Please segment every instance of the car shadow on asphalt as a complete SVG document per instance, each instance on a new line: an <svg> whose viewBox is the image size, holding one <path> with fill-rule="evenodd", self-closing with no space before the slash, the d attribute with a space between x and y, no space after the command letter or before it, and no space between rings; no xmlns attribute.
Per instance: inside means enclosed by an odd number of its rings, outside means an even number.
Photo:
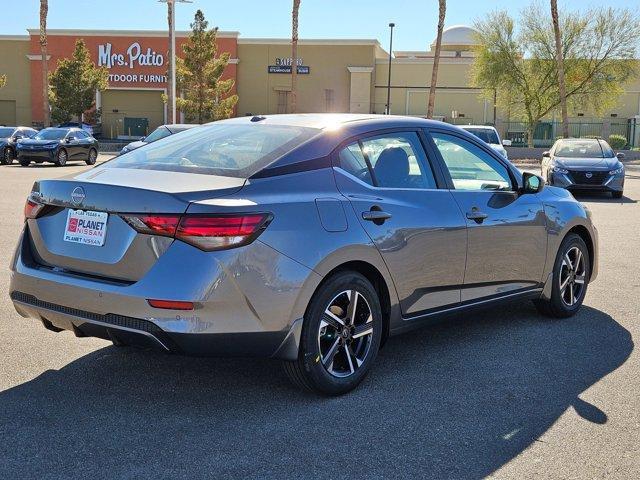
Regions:
<svg viewBox="0 0 640 480"><path fill-rule="evenodd" d="M607 413L580 398L581 393L626 362L634 347L630 333L606 313L585 306L575 318L559 321L544 319L527 301L467 315L388 340L369 376L357 390L340 398L326 398L300 392L290 386L276 362L251 359L206 359L164 355L127 348L105 347L84 356L56 371L52 370L0 394L0 478L60 477L265 478L339 478L356 477L481 478L501 467L533 443L554 449L542 435L571 407L586 423L607 424ZM81 341L66 333L69 342Z"/></svg>

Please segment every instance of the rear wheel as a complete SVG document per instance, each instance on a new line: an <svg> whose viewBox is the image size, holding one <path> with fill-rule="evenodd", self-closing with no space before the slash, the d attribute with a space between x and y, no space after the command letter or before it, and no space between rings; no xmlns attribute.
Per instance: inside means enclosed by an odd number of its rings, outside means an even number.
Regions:
<svg viewBox="0 0 640 480"><path fill-rule="evenodd" d="M14 153L11 147L6 147L3 152L0 162L4 165L8 165L13 163L14 157Z"/></svg>
<svg viewBox="0 0 640 480"><path fill-rule="evenodd" d="M298 360L284 363L285 372L296 385L304 389L330 395L343 394L355 388L365 377L376 357L379 349L382 331L382 316L380 304L376 291L366 278L355 272L346 271L337 273L326 281L314 295L307 310L301 336Z"/></svg>
<svg viewBox="0 0 640 480"><path fill-rule="evenodd" d="M552 282L552 293L550 299L538 299L533 302L541 314L556 318L565 318L575 315L582 305L586 292L591 270L589 253L585 243L579 235L569 234L563 241L558 251L554 266Z"/></svg>
<svg viewBox="0 0 640 480"><path fill-rule="evenodd" d="M89 152L88 157L86 161L87 165L94 165L96 162L97 156L97 152L96 150L92 148Z"/></svg>
<svg viewBox="0 0 640 480"><path fill-rule="evenodd" d="M56 156L55 162L56 166L65 166L67 161L68 157L67 151L63 148L61 148L58 152Z"/></svg>

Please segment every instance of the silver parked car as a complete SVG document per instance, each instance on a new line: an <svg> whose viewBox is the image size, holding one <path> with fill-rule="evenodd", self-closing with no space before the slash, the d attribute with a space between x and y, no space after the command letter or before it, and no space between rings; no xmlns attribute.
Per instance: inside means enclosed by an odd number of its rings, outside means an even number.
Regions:
<svg viewBox="0 0 640 480"><path fill-rule="evenodd" d="M606 141L599 139L582 139L572 138L557 140L551 150L543 153L542 164L542 175L549 184L573 190L584 190L610 192L615 199L623 197L625 172L624 165L619 161L625 157L623 153L616 154Z"/></svg>
<svg viewBox="0 0 640 480"><path fill-rule="evenodd" d="M166 137L189 129L198 125L196 124L169 124L167 125L162 125L156 128L152 133L145 137L143 137L139 140L131 142L123 147L120 152L121 155Z"/></svg>
<svg viewBox="0 0 640 480"><path fill-rule="evenodd" d="M25 206L26 223L11 268L10 295L19 314L40 320L50 331L71 330L78 336L97 336L120 344L151 345L163 351L197 355L249 355L282 359L290 378L301 387L329 394L341 394L355 387L366 375L387 338L447 315L508 300L531 299L546 316L569 317L580 309L589 282L597 277L598 239L588 211L563 189L545 186L541 177L521 172L472 134L444 123L406 117L325 114L262 116L215 122L155 142L70 178L36 182Z"/></svg>
<svg viewBox="0 0 640 480"><path fill-rule="evenodd" d="M504 146L511 146L511 140L501 140L499 135L495 127L488 125L460 125L461 128L471 133L485 142L492 148L506 158L508 158L508 154Z"/></svg>

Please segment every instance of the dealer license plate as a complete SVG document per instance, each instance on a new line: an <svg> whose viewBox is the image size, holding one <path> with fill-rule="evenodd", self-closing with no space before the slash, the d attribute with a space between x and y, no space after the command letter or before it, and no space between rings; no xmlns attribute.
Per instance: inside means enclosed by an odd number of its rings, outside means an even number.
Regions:
<svg viewBox="0 0 640 480"><path fill-rule="evenodd" d="M92 246L102 246L105 240L108 216L106 212L75 210L69 209L64 235L64 241L79 243Z"/></svg>

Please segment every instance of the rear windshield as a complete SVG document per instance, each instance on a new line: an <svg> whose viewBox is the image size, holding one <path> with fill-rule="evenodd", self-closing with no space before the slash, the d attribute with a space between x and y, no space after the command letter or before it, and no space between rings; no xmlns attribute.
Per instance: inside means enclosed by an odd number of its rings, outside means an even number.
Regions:
<svg viewBox="0 0 640 480"><path fill-rule="evenodd" d="M470 128L465 128L463 129L472 134L485 142L489 144L499 144L500 142L498 138L497 133L492 129Z"/></svg>
<svg viewBox="0 0 640 480"><path fill-rule="evenodd" d="M554 155L559 157L576 158L604 158L613 157L613 152L609 146L605 142L597 140L587 140L583 141L561 141L555 149ZM605 145L601 145L602 142Z"/></svg>
<svg viewBox="0 0 640 480"><path fill-rule="evenodd" d="M170 135L171 133L166 127L162 126L160 127L159 127L146 137L144 141L148 143L152 143L153 142L161 139Z"/></svg>
<svg viewBox="0 0 640 480"><path fill-rule="evenodd" d="M227 176L245 178L250 177L272 162L318 133L317 129L294 126L252 124L216 123L198 127L167 137L118 157L103 165L108 168L128 168L158 170Z"/></svg>
<svg viewBox="0 0 640 480"><path fill-rule="evenodd" d="M58 129L54 128L52 129L48 129L42 130L35 135L34 138L40 140L59 140L64 138L69 130L63 129Z"/></svg>

